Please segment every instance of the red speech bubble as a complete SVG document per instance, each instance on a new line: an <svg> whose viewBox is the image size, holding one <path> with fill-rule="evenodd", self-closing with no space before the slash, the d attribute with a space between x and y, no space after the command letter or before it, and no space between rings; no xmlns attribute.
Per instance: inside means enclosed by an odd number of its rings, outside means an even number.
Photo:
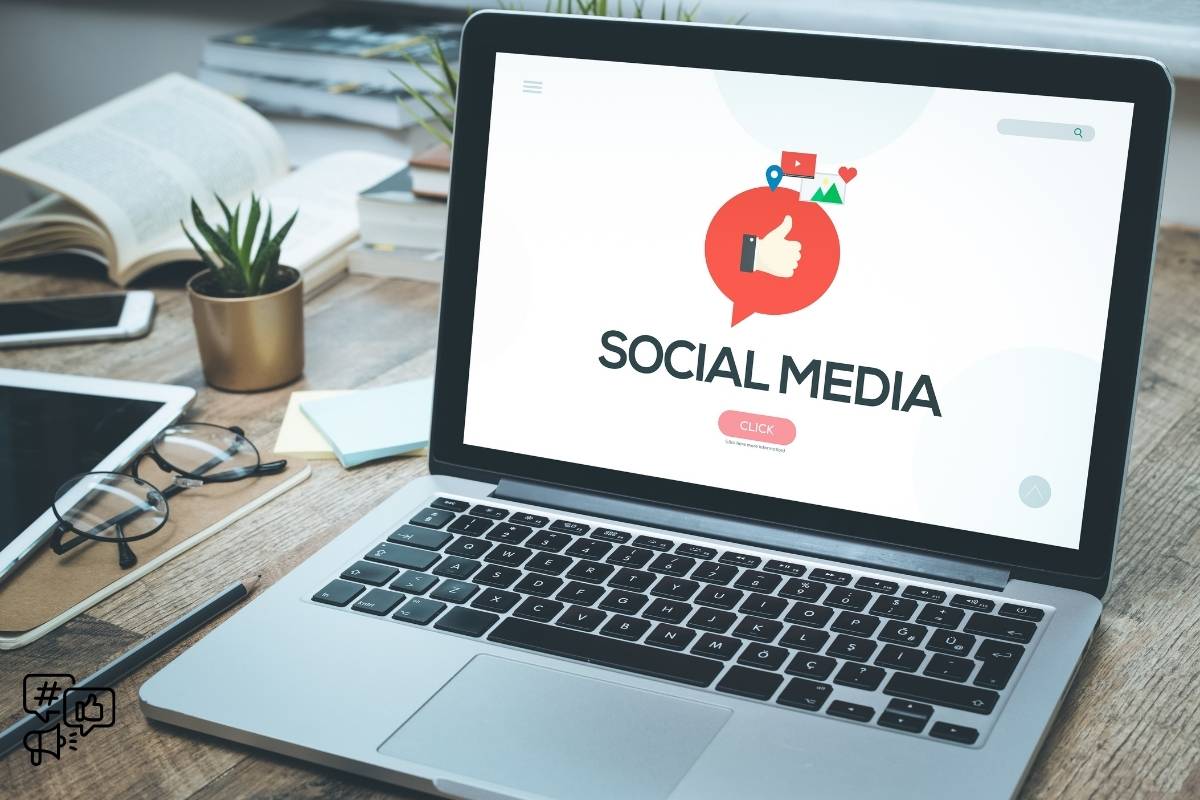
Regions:
<svg viewBox="0 0 1200 800"><path fill-rule="evenodd" d="M728 200L714 215L706 234L705 255L710 275L721 292L733 302L732 327L754 313L777 315L791 313L807 307L821 297L834 281L840 257L840 242L832 221L820 204L801 201L798 193L792 190L758 187L743 192ZM743 271L743 236L758 237L760 247L764 246L763 239L778 229L788 216L792 220L791 230L782 237L801 244L799 261L789 278L759 270Z"/></svg>

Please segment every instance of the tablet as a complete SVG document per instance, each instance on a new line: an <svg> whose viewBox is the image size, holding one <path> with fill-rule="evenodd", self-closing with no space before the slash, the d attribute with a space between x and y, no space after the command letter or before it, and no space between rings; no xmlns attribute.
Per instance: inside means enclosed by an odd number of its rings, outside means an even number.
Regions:
<svg viewBox="0 0 1200 800"><path fill-rule="evenodd" d="M0 369L0 581L53 532L55 518L50 508L56 491L67 478L86 471L118 470L127 465L163 429L181 416L193 399L196 391L188 387L13 370Z"/></svg>

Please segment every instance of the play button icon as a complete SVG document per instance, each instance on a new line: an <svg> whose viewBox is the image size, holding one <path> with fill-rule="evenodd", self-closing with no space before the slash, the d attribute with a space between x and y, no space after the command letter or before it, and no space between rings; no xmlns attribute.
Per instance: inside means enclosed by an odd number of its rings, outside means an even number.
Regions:
<svg viewBox="0 0 1200 800"><path fill-rule="evenodd" d="M816 154L783 151L781 155L780 166L784 175L792 177L811 178L816 174Z"/></svg>

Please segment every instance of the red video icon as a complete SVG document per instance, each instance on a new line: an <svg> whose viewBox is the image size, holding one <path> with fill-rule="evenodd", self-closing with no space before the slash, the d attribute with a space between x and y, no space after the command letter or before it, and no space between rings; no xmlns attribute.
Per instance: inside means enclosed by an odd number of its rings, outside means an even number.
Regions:
<svg viewBox="0 0 1200 800"><path fill-rule="evenodd" d="M783 151L781 155L780 166L784 175L792 177L811 178L815 176L816 170L816 154Z"/></svg>

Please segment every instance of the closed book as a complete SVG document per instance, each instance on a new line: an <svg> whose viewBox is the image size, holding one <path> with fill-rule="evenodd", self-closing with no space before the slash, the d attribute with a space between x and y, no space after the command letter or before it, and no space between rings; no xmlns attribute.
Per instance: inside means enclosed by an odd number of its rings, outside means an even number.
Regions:
<svg viewBox="0 0 1200 800"><path fill-rule="evenodd" d="M451 160L451 149L444 144L439 144L410 159L410 167L413 185L413 192L418 196L444 199L448 197L450 181L449 175Z"/></svg>
<svg viewBox="0 0 1200 800"><path fill-rule="evenodd" d="M399 278L434 283L441 283L444 267L444 252L440 249L407 248L384 244L375 244L363 242L352 246L349 252L349 273L354 274L388 278Z"/></svg>
<svg viewBox="0 0 1200 800"><path fill-rule="evenodd" d="M407 166L377 184L363 191L358 198L360 238L371 243L396 245L409 248L440 249L444 246L447 218L447 205L444 201L419 198L412 191L411 169Z"/></svg>

